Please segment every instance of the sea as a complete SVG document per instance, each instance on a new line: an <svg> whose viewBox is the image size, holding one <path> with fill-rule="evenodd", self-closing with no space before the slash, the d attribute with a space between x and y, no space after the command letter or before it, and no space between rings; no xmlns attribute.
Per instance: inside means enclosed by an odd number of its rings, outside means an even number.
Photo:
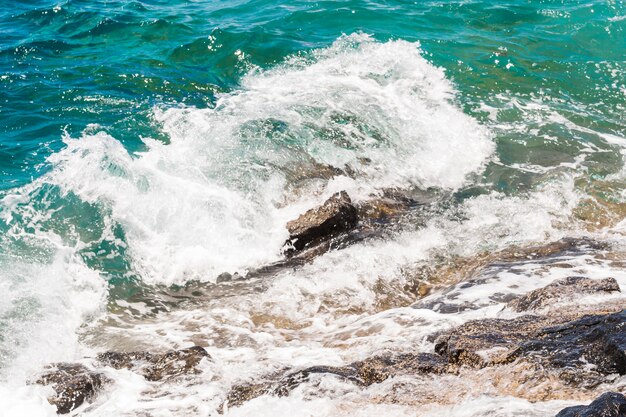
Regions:
<svg viewBox="0 0 626 417"><path fill-rule="evenodd" d="M162 352L200 344L209 354L196 376L177 382L155 384L128 370L106 370L111 382L98 397L74 412L86 416L271 416L547 416L581 400L563 395L538 395L489 386L485 378L423 381L430 395L385 382L365 389L331 377L283 396L265 395L224 411L221 407L231 387L289 367L347 364L383 352L427 351L433 347L428 335L474 319L506 314L491 295L504 291L521 292L545 285L545 276L612 276L626 286L626 269L584 253L570 255L565 267L534 263L493 272L489 285L460 291L459 300L477 306L451 314L415 307L417 283L428 288L461 282L471 262L567 239L595 239L626 248L626 4L621 0L325 0L0 0L0 415L4 417L55 416L57 410L46 400L53 390L31 382L49 363L70 362L90 364L98 353L109 350ZM327 252L306 263L246 279L247 273L283 260L288 222L343 190L356 204L384 194L388 189L415 195L421 207L375 236ZM223 272L242 278L239 282L215 284Z"/></svg>

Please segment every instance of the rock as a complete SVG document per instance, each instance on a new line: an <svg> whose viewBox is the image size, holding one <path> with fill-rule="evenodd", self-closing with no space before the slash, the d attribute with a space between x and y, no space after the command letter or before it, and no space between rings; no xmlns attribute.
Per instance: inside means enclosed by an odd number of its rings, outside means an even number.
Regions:
<svg viewBox="0 0 626 417"><path fill-rule="evenodd" d="M343 191L334 195L330 198L320 207L309 210L297 219L287 223L287 228L290 234L287 244L292 250L299 251L313 244L327 239L339 233L348 231L354 228L357 224L357 210L351 201L347 193Z"/></svg>
<svg viewBox="0 0 626 417"><path fill-rule="evenodd" d="M466 365L481 368L487 366L511 362L516 358L512 355L522 343L550 323L545 317L527 315L512 320L496 319L485 319L470 321L436 338L435 343L435 352L445 357L452 365Z"/></svg>
<svg viewBox="0 0 626 417"><path fill-rule="evenodd" d="M57 414L67 414L81 405L86 401L91 400L108 380L103 374L92 371L80 364L59 363L50 366L51 370L47 371L39 376L35 383L43 385L51 385L56 394L48 398L49 403L57 407Z"/></svg>
<svg viewBox="0 0 626 417"><path fill-rule="evenodd" d="M226 407L237 407L250 400L272 392L272 382L262 382L264 383L244 384L234 386L229 393L225 401L218 409L219 413L223 413Z"/></svg>
<svg viewBox="0 0 626 417"><path fill-rule="evenodd" d="M444 373L447 363L445 359L437 355L426 353L415 354L385 355L376 356L341 367L329 366L314 366L296 371L288 371L280 375L274 375L264 378L264 382L234 386L228 396L226 402L228 406L238 406L245 402L262 395L268 394L280 396L286 396L299 385L310 380L313 375L332 375L354 383L361 386L367 386L382 382L391 377L401 375L410 375L430 373Z"/></svg>
<svg viewBox="0 0 626 417"><path fill-rule="evenodd" d="M388 223L406 213L410 210L412 206L416 206L418 204L406 198L401 198L395 199L387 197L383 197L365 201L357 205L358 217L363 220L372 225Z"/></svg>
<svg viewBox="0 0 626 417"><path fill-rule="evenodd" d="M335 375L363 386L367 386L382 382L390 377L405 374L443 373L447 363L441 356L425 353L417 354L403 354L392 356L376 356L341 367L317 366L291 373L284 377L275 391L287 393L303 382L307 381L312 374L330 374Z"/></svg>
<svg viewBox="0 0 626 417"><path fill-rule="evenodd" d="M607 381L607 377L615 374L626 375L626 310L616 313L581 316L571 313L547 316L527 315L512 319L485 319L471 321L434 337L435 353L411 353L376 356L344 366L315 366L299 370L287 370L265 377L258 381L233 387L226 400L227 406L239 406L244 402L262 395L286 396L293 390L316 375L331 375L361 386L367 386L382 382L391 377L403 375L414 376L428 374L457 373L461 366L481 368L508 364L518 360L534 369L549 370L565 384L578 387L591 387Z"/></svg>
<svg viewBox="0 0 626 417"><path fill-rule="evenodd" d="M224 272L217 276L216 281L217 284L221 283L226 282L232 281L233 277L230 273L226 272Z"/></svg>
<svg viewBox="0 0 626 417"><path fill-rule="evenodd" d="M573 276L558 280L543 288L532 291L525 295L510 302L509 306L516 311L520 312L540 309L560 300L571 299L578 294L584 294L619 292L620 288L617 282L614 278L608 278L597 280L581 277Z"/></svg>
<svg viewBox="0 0 626 417"><path fill-rule="evenodd" d="M163 354L154 354L147 352L132 352L128 353L110 352L106 352L98 355L97 360L104 365L112 367L116 369L127 369L132 370L142 375L149 381L156 381L184 374L189 374L197 372L196 367L202 359L209 356L205 349L199 346L194 346L186 349L167 352Z"/></svg>
<svg viewBox="0 0 626 417"><path fill-rule="evenodd" d="M587 406L576 406L566 408L559 412L556 417L626 417L626 398L623 394L612 392L608 392L603 394Z"/></svg>
<svg viewBox="0 0 626 417"><path fill-rule="evenodd" d="M615 374L626 375L626 309L618 313L603 315L589 315L576 320L542 329L535 337L523 342L516 351L515 356L520 357L532 356L540 360L544 365L556 368L585 370L591 364L596 366L593 371L602 375Z"/></svg>
<svg viewBox="0 0 626 417"><path fill-rule="evenodd" d="M571 321L565 316L536 316L528 315L509 320L497 319L487 319L471 321L452 330L438 336L435 341L435 351L446 358L451 365L466 365L474 367L482 367L507 363L520 359L540 364L547 368L567 370L561 374L573 383L583 383L586 375L626 374L626 309L618 313L585 316Z"/></svg>
<svg viewBox="0 0 626 417"><path fill-rule="evenodd" d="M352 364L357 371L357 375L359 383L366 386L383 381L392 376L405 375L412 375L430 373L434 373L439 374L445 372L447 368L447 361L440 356L428 353L402 354L392 356L377 356Z"/></svg>

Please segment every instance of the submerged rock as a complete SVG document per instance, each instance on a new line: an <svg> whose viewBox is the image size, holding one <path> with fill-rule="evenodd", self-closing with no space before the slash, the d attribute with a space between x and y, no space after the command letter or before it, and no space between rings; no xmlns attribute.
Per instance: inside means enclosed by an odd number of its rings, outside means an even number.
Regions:
<svg viewBox="0 0 626 417"><path fill-rule="evenodd" d="M608 244L588 239L578 239L566 238L546 245L527 247L513 247L497 252L489 252L466 258L454 258L436 266L424 265L408 272L408 276L427 280L437 291L429 297L417 300L411 307L421 309L428 309L444 314L453 314L459 312L478 309L508 302L512 308L516 303L512 300L528 297L541 296L542 292L522 296L518 291L518 285L506 285L508 281L513 281L525 273L526 268L537 268L539 264L543 268L573 269L573 266L567 263L569 259L588 254L602 257L606 256L603 252L609 248ZM604 292L601 287L607 285L605 294L611 291L615 284L609 281L588 279L574 285L549 290L554 292L555 301L570 301L578 295ZM597 287L585 288L586 282L603 284ZM476 286L477 291L466 290Z"/></svg>
<svg viewBox="0 0 626 417"><path fill-rule="evenodd" d="M527 315L511 319L484 319L471 321L450 330L431 336L435 344L435 353L412 353L376 356L344 366L315 366L299 370L288 370L267 376L256 382L233 387L224 404L230 406L239 406L244 402L262 395L286 396L298 386L316 376L334 376L363 387L382 382L394 376L411 376L466 372L468 368L482 368L504 366L514 366L509 370L522 369L533 369L548 373L565 385L579 389L592 387L611 380L615 374L626 375L626 310L610 313L581 316L578 312L562 310L555 314L547 315Z"/></svg>
<svg viewBox="0 0 626 417"><path fill-rule="evenodd" d="M315 375L324 375L335 376L362 386L367 386L382 382L391 377L401 375L411 375L431 373L445 373L447 363L444 358L437 355L426 353L418 353L416 354L382 355L376 356L341 367L331 366L314 366L295 371L286 371L280 375L273 375L265 378L265 382L239 385L232 388L226 400L228 406L238 406L250 400L262 395L268 394L280 396L286 396L301 384L307 382Z"/></svg>
<svg viewBox="0 0 626 417"><path fill-rule="evenodd" d="M359 220L369 227L375 227L378 225L387 225L416 208L425 205L425 203L417 201L404 192L396 189L387 189L383 191L381 196L376 197L360 202L357 206Z"/></svg>
<svg viewBox="0 0 626 417"><path fill-rule="evenodd" d="M339 233L351 230L356 226L358 221L356 208L352 203L347 193L343 191L334 195L330 198L320 207L309 210L296 219L287 223L287 228L290 234L288 245L296 251L299 251L314 243L323 241Z"/></svg>
<svg viewBox="0 0 626 417"><path fill-rule="evenodd" d="M99 364L117 369L127 369L132 370L144 376L148 381L156 381L168 379L178 375L196 373L196 367L202 359L210 355L200 346L194 346L190 348L170 351L163 354L154 354L147 352L133 352L129 353L107 352L98 355L97 360ZM43 385L51 385L56 394L48 399L51 404L55 405L59 414L66 414L95 397L104 384L110 381L103 373L91 370L81 364L58 363L52 365L36 379L35 383Z"/></svg>
<svg viewBox="0 0 626 417"><path fill-rule="evenodd" d="M509 305L514 310L519 312L539 309L547 306L554 302L572 298L576 295L599 293L620 292L620 288L617 282L614 278L607 278L598 280L582 277L572 276L556 281L545 287L532 291L525 295L510 302Z"/></svg>
<svg viewBox="0 0 626 417"><path fill-rule="evenodd" d="M305 381L313 374L332 374L338 376L362 386L366 386L382 382L390 377L404 374L443 373L446 368L446 361L438 355L426 353L419 353L415 354L385 355L374 356L343 367L315 366L291 373L284 377L279 388L288 391Z"/></svg>
<svg viewBox="0 0 626 417"><path fill-rule="evenodd" d="M127 369L132 370L140 374L150 381L156 381L184 374L189 374L197 372L196 367L202 359L209 356L205 349L199 346L194 346L189 348L167 352L163 354L154 354L147 352L132 352L128 353L110 352L106 352L98 355L97 360L104 365L112 367L116 369Z"/></svg>
<svg viewBox="0 0 626 417"><path fill-rule="evenodd" d="M579 406L569 407L564 409L555 416L557 417L626 417L626 398L623 394L612 392L608 392L603 394L587 406Z"/></svg>
<svg viewBox="0 0 626 417"><path fill-rule="evenodd" d="M43 385L51 385L56 394L48 398L49 403L56 406L58 414L67 414L81 405L86 401L91 400L108 380L102 373L95 372L79 364L60 363L51 365L50 370L45 372L39 376L35 383Z"/></svg>

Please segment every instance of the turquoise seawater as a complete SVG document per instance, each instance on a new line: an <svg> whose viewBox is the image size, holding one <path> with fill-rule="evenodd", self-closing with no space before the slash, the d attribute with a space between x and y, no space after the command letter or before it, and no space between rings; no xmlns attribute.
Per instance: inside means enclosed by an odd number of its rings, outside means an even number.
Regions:
<svg viewBox="0 0 626 417"><path fill-rule="evenodd" d="M92 320L124 306L114 300L130 300L146 288L213 280L222 271L244 271L279 259L286 232L281 225L332 192L345 188L362 195L389 187L421 190L445 201L433 210L433 229L442 230L437 256L469 255L475 251L541 242L574 231L595 232L613 227L626 217L626 6L622 0L568 1L545 0L485 1L209 1L3 0L0 14L0 295L0 373L3 379L22 381L34 367L55 360L70 360L82 348L75 333ZM351 168L356 178L301 180L320 164ZM471 217L486 213L492 216L478 221ZM51 344L33 354L44 340ZM87 345L97 350L98 340Z"/></svg>
<svg viewBox="0 0 626 417"><path fill-rule="evenodd" d="M320 2L195 2L71 1L65 2L7 1L0 12L1 132L2 156L0 170L3 189L26 184L49 168L45 158L64 146L61 139L64 132L74 137L91 124L98 124L132 151L142 149L141 136L164 138L150 117L153 106L195 105L203 108L215 104L215 94L238 88L241 77L253 66L272 67L290 55L328 46L343 34L366 33L381 41L397 39L420 42L428 60L444 69L460 93L458 98L466 112L483 119L480 102L498 108L509 105L511 110L500 116L503 122L527 122L512 100L529 101L535 98L573 118L582 127L614 134L624 134L624 57L626 53L624 6L620 1L562 2L556 1L468 2L362 2L358 1ZM534 161L533 155L515 146L516 141L539 139L520 136L499 138L503 160ZM563 160L573 156L577 141L593 140L583 135L568 138L557 126L544 126L545 131L558 138Z"/></svg>

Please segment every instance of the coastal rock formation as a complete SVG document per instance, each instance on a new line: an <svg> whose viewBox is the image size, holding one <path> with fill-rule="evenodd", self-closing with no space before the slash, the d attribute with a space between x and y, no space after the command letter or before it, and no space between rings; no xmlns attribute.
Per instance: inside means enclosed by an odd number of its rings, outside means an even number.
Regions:
<svg viewBox="0 0 626 417"><path fill-rule="evenodd" d="M626 375L626 310L616 313L581 316L564 314L552 316L527 315L513 319L483 319L468 322L449 331L434 335L435 353L414 353L375 356L344 366L315 366L299 370L289 370L266 376L259 382L234 386L225 402L227 406L239 406L244 402L265 394L285 396L302 383L309 381L316 375L332 375L365 387L395 376L451 373L456 374L462 366L482 368L508 364L519 361L548 370L554 370L559 379L567 385L586 388L596 386L612 374Z"/></svg>
<svg viewBox="0 0 626 417"><path fill-rule="evenodd" d="M612 392L608 392L603 394L587 406L579 406L569 407L564 409L555 416L557 417L622 417L626 416L626 398L623 394Z"/></svg>
<svg viewBox="0 0 626 417"><path fill-rule="evenodd" d="M395 189L384 189L381 196L374 196L370 199L360 202L357 206L359 220L366 227L386 226L417 207L424 206L428 200L426 196L420 196L424 201L418 201L411 196L408 190L403 191Z"/></svg>
<svg viewBox="0 0 626 417"><path fill-rule="evenodd" d="M58 363L50 366L50 369L39 376L35 383L43 385L51 385L56 394L48 398L49 403L55 406L58 414L67 414L87 401L91 400L108 380L102 373L92 371L80 364Z"/></svg>
<svg viewBox="0 0 626 417"><path fill-rule="evenodd" d="M199 345L184 349L170 351L163 354L154 354L147 352L133 352L129 353L107 352L98 355L97 364L112 367L116 369L128 369L140 374L150 381L157 381L166 380L179 375L197 373L196 367L202 359L210 355ZM40 375L34 382L38 384L51 386L56 394L47 399L52 405L56 406L58 414L66 414L95 397L104 384L110 382L103 373L92 370L81 364L59 363L51 365L49 369Z"/></svg>
<svg viewBox="0 0 626 417"><path fill-rule="evenodd" d="M545 307L555 302L568 299L571 300L577 295L600 293L621 292L617 281L613 278L607 278L598 280L582 277L572 276L556 281L545 287L532 291L525 295L510 302L509 306L516 311L521 312L535 310Z"/></svg>
<svg viewBox="0 0 626 417"><path fill-rule="evenodd" d="M199 346L194 346L189 348L178 350L174 350L161 354L154 354L147 352L132 352L128 353L110 352L106 352L98 355L97 360L102 364L106 366L110 366L116 369L129 369L140 374L150 381L156 381L184 374L196 373L196 367L202 359L209 356L205 349Z"/></svg>
<svg viewBox="0 0 626 417"><path fill-rule="evenodd" d="M519 346L535 334L539 333L543 327L551 323L546 317L526 315L512 320L496 319L484 319L471 321L438 336L435 340L435 352L448 360L450 364L459 366L464 365L481 368L487 366L512 362Z"/></svg>
<svg viewBox="0 0 626 417"><path fill-rule="evenodd" d="M382 190L380 195L372 195L369 199L353 204L348 194L344 191L335 194L319 207L311 209L286 225L290 235L283 248L284 259L249 270L243 275L221 272L215 279L215 284L231 283L237 281L271 276L283 270L297 267L305 264L333 249L340 249L369 238L381 236L397 224L401 217L410 215L415 209L427 206L429 200L420 195L415 195L416 191L389 189ZM177 288L177 298L196 283L190 282L183 288ZM205 287L205 283L198 283L198 287ZM164 291L171 293L171 288Z"/></svg>
<svg viewBox="0 0 626 417"><path fill-rule="evenodd" d="M536 260L545 266L553 265L559 268L570 266L562 260L569 257L575 257L590 253L600 254L609 248L606 243L584 238L566 238L540 246L510 248L497 252L487 252L477 256L455 259L437 268L427 268L417 269L411 273L417 277L426 277L433 289L439 286L435 294L429 297L417 300L411 307L415 308L432 310L442 314L453 314L465 311L475 310L492 305L507 303L515 310L516 299L531 301L535 298L546 298L546 300L536 303L528 311L541 306L551 307L561 307L560 301L570 301L581 295L590 294L608 294L619 289L613 280L597 280L587 279L579 282L575 279L569 278L563 281L573 280L563 285L555 285L545 292L537 289L537 293L524 295L518 293L516 285L510 286L505 284L501 273L509 271L514 275L520 275L520 268L526 265L532 266ZM465 298L472 287L477 290L481 288L490 294L485 297ZM488 290L498 281L504 282L497 291ZM547 301L550 294L557 303Z"/></svg>
<svg viewBox="0 0 626 417"><path fill-rule="evenodd" d="M426 353L419 353L415 354L385 355L376 356L341 367L327 366L314 366L296 371L286 371L280 375L274 375L266 377L264 382L234 386L226 400L227 406L238 406L245 402L262 395L269 394L280 396L286 396L299 385L310 380L315 375L332 375L354 383L361 386L367 386L382 382L390 377L400 375L411 375L431 373L443 373L446 369L446 363L445 359L437 355Z"/></svg>
<svg viewBox="0 0 626 417"><path fill-rule="evenodd" d="M288 242L289 248L287 252L299 251L309 246L329 238L339 233L353 229L357 224L357 209L352 203L347 193L344 191L335 194L327 200L320 207L309 210L294 220L287 223L287 228L290 235Z"/></svg>
<svg viewBox="0 0 626 417"><path fill-rule="evenodd" d="M554 317L528 315L509 320L491 319L471 321L439 336L435 342L435 351L448 359L450 365L466 365L476 367L482 367L511 362L518 359L539 363L543 366L556 369L567 369L569 376L572 370L578 370L577 378L587 374L595 374L606 375L616 373L622 375L626 374L626 310L612 314L589 315L578 319L565 321L566 317L558 315ZM589 364L596 365L590 369Z"/></svg>

